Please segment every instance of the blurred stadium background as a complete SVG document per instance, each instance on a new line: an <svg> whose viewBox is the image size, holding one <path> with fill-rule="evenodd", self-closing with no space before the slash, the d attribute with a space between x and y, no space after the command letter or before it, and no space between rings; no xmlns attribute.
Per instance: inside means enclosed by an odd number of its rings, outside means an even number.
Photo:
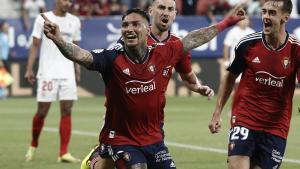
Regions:
<svg viewBox="0 0 300 169"><path fill-rule="evenodd" d="M58 135L56 129L58 125L58 106L52 106L46 124L46 132L42 134L36 162L24 163L24 155L30 138L31 118L35 110L36 103L34 98L36 86L30 86L23 77L25 72L29 46L31 42L30 36L35 13L53 9L55 0L37 0L33 7L28 4L30 0L0 0L0 22L7 21L10 25L8 34L10 51L8 60L10 72L14 78L14 82L8 89L8 98L0 101L0 168L6 169L29 168L34 169L43 168L47 169L62 168L79 168L79 164L57 164L55 160L57 155L56 148L58 144ZM166 132L171 152L179 168L188 169L217 169L226 168L226 151L228 122L226 114L229 110L228 105L223 113L224 123L222 134L212 136L208 131L207 126L214 108L215 98L211 101L201 97L190 97L197 95L188 91L180 82L179 76L175 73L169 84L167 94L169 98L167 106ZM106 48L113 44L120 36L120 16L127 8L136 7L147 9L151 0L74 0L74 4L71 12L81 17L82 25L82 40L79 45L85 49ZM96 144L98 132L102 122L101 118L104 111L103 102L104 84L98 74L82 69L82 79L79 85L79 94L80 98L75 104L73 122L73 134L71 144L72 152L82 158L92 145ZM170 31L180 36L184 36L189 31L201 27L208 26L216 21L220 20L227 11L238 2L243 2L251 17L251 27L257 31L261 30L261 20L258 13L260 0L176 0L179 13ZM228 29L210 42L198 48L191 51L193 69L202 83L209 85L217 92L220 79L224 73L223 42ZM283 165L282 169L300 169L299 143L300 135L298 131L300 126L297 108L300 102L300 89L298 84L296 91L291 129L286 156L287 160ZM293 0L295 8L291 19L287 25L287 30L300 39L300 0ZM207 8L203 9L206 4Z"/></svg>

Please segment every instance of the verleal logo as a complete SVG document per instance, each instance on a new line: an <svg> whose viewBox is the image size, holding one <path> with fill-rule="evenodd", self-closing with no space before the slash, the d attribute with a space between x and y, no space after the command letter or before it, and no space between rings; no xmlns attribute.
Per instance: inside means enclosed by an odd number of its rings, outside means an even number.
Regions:
<svg viewBox="0 0 300 169"><path fill-rule="evenodd" d="M156 85L154 79L151 80L146 82L145 82L137 80L132 80L125 83L125 89L127 94L131 93L132 94L140 94L150 92L155 90L156 89Z"/></svg>
<svg viewBox="0 0 300 169"><path fill-rule="evenodd" d="M261 84L269 86L278 87L283 87L284 79L286 78L285 76L281 77L277 77L267 72L263 71L260 71L256 72L256 74L255 81Z"/></svg>

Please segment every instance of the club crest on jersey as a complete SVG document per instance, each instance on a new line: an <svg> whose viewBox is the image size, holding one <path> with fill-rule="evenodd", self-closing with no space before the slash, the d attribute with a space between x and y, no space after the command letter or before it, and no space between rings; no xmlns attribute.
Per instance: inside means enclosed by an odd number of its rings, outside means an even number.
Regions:
<svg viewBox="0 0 300 169"><path fill-rule="evenodd" d="M156 70L156 69L155 65L151 64L150 66L149 64L148 70L152 73L154 74Z"/></svg>
<svg viewBox="0 0 300 169"><path fill-rule="evenodd" d="M172 66L168 66L164 68L162 73L163 77L167 77L170 71L171 67Z"/></svg>
<svg viewBox="0 0 300 169"><path fill-rule="evenodd" d="M126 152L124 152L123 157L124 160L128 162L132 159L131 158L130 153Z"/></svg>
<svg viewBox="0 0 300 169"><path fill-rule="evenodd" d="M124 74L125 74L130 76L130 72L129 68L127 68L122 71Z"/></svg>
<svg viewBox="0 0 300 169"><path fill-rule="evenodd" d="M290 65L291 61L290 61L289 57L284 57L282 61L283 66L286 70Z"/></svg>

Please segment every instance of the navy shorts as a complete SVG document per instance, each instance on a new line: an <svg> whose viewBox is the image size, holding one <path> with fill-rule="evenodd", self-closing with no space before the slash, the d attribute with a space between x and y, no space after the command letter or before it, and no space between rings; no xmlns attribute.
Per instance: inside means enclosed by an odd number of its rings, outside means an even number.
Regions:
<svg viewBox="0 0 300 169"><path fill-rule="evenodd" d="M117 169L128 169L137 164L141 163L145 163L147 164L147 168L156 169L176 169L175 163L174 162L169 152L167 147L165 146L164 142L160 142L151 145L145 146L126 146L128 145L120 146L107 145L101 144L100 146L99 153L102 158L111 158L114 160L115 164L117 167Z"/></svg>
<svg viewBox="0 0 300 169"><path fill-rule="evenodd" d="M283 158L285 150L286 144L286 139L261 131L251 130L241 126L236 126L230 130L229 139L228 152L228 156L238 155L245 156L249 156L251 164L257 165L264 169L270 169L279 168Z"/></svg>

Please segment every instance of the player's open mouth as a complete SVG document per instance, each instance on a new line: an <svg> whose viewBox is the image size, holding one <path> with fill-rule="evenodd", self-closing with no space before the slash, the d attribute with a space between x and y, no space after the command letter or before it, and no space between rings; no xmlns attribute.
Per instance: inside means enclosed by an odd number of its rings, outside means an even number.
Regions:
<svg viewBox="0 0 300 169"><path fill-rule="evenodd" d="M166 24L167 24L169 20L167 18L163 18L161 21Z"/></svg>
<svg viewBox="0 0 300 169"><path fill-rule="evenodd" d="M267 28L268 28L272 26L272 22L267 20L263 20L265 21L262 23L264 23L264 27Z"/></svg>
<svg viewBox="0 0 300 169"><path fill-rule="evenodd" d="M128 34L130 35L126 35L126 38L131 40L137 38L137 36L136 35Z"/></svg>

